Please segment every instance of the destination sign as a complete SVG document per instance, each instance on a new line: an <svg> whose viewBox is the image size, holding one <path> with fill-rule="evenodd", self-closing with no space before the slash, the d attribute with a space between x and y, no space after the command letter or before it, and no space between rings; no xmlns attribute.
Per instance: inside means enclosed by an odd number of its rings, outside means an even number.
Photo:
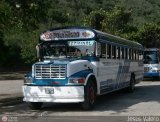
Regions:
<svg viewBox="0 0 160 122"><path fill-rule="evenodd" d="M58 40L73 39L86 39L93 38L95 35L92 31L83 29L61 29L59 30L47 31L41 34L40 39L46 41Z"/></svg>
<svg viewBox="0 0 160 122"><path fill-rule="evenodd" d="M94 42L95 41L70 41L68 42L69 46L93 46Z"/></svg>

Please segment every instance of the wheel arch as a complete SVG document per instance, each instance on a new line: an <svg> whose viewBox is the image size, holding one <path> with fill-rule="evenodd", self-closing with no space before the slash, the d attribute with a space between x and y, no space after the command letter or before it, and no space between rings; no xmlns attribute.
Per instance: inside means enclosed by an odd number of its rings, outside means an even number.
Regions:
<svg viewBox="0 0 160 122"><path fill-rule="evenodd" d="M130 81L133 76L134 79L135 84L136 82L135 73L133 72L131 72L131 74Z"/></svg>
<svg viewBox="0 0 160 122"><path fill-rule="evenodd" d="M97 80L93 73L91 73L86 77L85 84L83 85L87 85L87 84L90 79L95 85L96 89L96 94L98 89L97 88Z"/></svg>

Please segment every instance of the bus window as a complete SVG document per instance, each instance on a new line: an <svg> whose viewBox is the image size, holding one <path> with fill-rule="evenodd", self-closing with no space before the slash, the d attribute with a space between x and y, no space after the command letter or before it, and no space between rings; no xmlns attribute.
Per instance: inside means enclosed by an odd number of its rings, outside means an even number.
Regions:
<svg viewBox="0 0 160 122"><path fill-rule="evenodd" d="M134 60L136 60L136 50L134 50Z"/></svg>
<svg viewBox="0 0 160 122"><path fill-rule="evenodd" d="M139 60L143 60L143 51L140 50L139 53Z"/></svg>
<svg viewBox="0 0 160 122"><path fill-rule="evenodd" d="M106 58L106 44L102 43L101 46L101 58Z"/></svg>
<svg viewBox="0 0 160 122"><path fill-rule="evenodd" d="M124 59L124 55L125 55L123 46L121 49L121 58Z"/></svg>
<svg viewBox="0 0 160 122"><path fill-rule="evenodd" d="M132 49L132 60L134 60L134 49Z"/></svg>
<svg viewBox="0 0 160 122"><path fill-rule="evenodd" d="M137 49L136 54L136 60L139 60L138 51Z"/></svg>
<svg viewBox="0 0 160 122"><path fill-rule="evenodd" d="M128 48L125 48L125 59L128 59Z"/></svg>
<svg viewBox="0 0 160 122"><path fill-rule="evenodd" d="M132 58L132 49L129 49L129 60L133 59Z"/></svg>
<svg viewBox="0 0 160 122"><path fill-rule="evenodd" d="M112 46L112 59L116 59L116 46Z"/></svg>
<svg viewBox="0 0 160 122"><path fill-rule="evenodd" d="M158 63L158 60L157 51L145 51L144 54L144 64L154 64Z"/></svg>
<svg viewBox="0 0 160 122"><path fill-rule="evenodd" d="M112 50L111 49L111 45L109 44L107 44L107 58L110 59L111 59L111 54Z"/></svg>
<svg viewBox="0 0 160 122"><path fill-rule="evenodd" d="M116 50L117 54L116 52L116 58L119 59L120 59L120 47L117 47L117 52Z"/></svg>

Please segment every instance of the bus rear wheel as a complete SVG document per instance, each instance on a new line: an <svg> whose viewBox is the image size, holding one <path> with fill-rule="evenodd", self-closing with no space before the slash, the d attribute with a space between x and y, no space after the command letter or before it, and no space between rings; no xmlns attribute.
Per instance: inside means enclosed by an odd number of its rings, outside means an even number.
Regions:
<svg viewBox="0 0 160 122"><path fill-rule="evenodd" d="M135 89L135 78L133 74L130 79L130 84L128 88L128 92L133 92Z"/></svg>
<svg viewBox="0 0 160 122"><path fill-rule="evenodd" d="M29 107L30 108L34 110L38 110L42 108L43 103L41 102L27 102L27 104Z"/></svg>
<svg viewBox="0 0 160 122"><path fill-rule="evenodd" d="M85 92L84 99L85 99L83 103L82 101L82 108L85 110L89 110L93 109L95 104L96 98L96 87L94 83L94 81L93 83L90 79L84 89L84 94Z"/></svg>

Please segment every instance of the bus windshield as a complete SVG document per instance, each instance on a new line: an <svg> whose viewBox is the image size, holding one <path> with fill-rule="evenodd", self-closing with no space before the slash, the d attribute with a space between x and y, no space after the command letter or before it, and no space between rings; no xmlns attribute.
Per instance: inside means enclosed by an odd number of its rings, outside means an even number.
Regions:
<svg viewBox="0 0 160 122"><path fill-rule="evenodd" d="M91 40L93 41L69 41L61 43L55 42L50 42L42 44L41 47L42 48L41 51L44 59L49 58L59 58L74 57L91 56L93 56L95 51L94 50L95 45L95 41Z"/></svg>
<svg viewBox="0 0 160 122"><path fill-rule="evenodd" d="M158 56L157 51L145 51L144 54L144 64L154 64L158 63Z"/></svg>

